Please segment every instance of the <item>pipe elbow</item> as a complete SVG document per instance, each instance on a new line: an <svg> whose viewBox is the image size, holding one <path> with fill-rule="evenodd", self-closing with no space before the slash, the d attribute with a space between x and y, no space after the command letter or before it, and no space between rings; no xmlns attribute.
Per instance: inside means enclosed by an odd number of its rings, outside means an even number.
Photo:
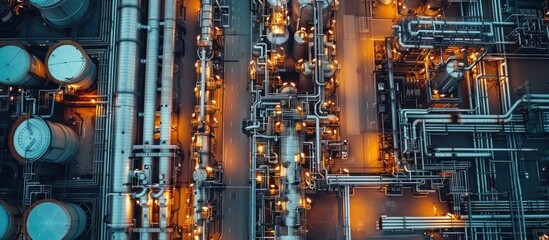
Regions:
<svg viewBox="0 0 549 240"><path fill-rule="evenodd" d="M139 199L143 197L147 194L148 190L149 189L145 187L144 186L140 192L136 192L132 193L132 197L135 199Z"/></svg>
<svg viewBox="0 0 549 240"><path fill-rule="evenodd" d="M151 197L156 199L162 196L165 190L164 186L163 188L162 186L159 191L155 193L153 190L150 195Z"/></svg>

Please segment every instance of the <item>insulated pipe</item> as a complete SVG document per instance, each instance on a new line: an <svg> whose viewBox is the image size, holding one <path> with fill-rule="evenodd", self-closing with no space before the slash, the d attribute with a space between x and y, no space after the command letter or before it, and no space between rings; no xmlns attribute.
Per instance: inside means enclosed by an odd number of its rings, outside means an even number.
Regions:
<svg viewBox="0 0 549 240"><path fill-rule="evenodd" d="M300 156L301 141L296 131L296 127L294 122L288 121L283 127L280 148L281 154L280 152L281 168L284 170L281 174L282 180L286 194L286 213L284 217L284 226L288 227L287 233L284 237L294 236L294 228L301 225L299 217L300 189L299 190L300 172L297 166L299 163L295 160Z"/></svg>
<svg viewBox="0 0 549 240"><path fill-rule="evenodd" d="M350 189L349 185L345 185L344 188L344 200L345 220L345 238L346 240L350 240L352 239L351 232L351 224L350 207L351 209L350 200Z"/></svg>
<svg viewBox="0 0 549 240"><path fill-rule="evenodd" d="M145 86L144 93L143 137L143 145L154 145L154 135L156 115L157 98L157 87L159 44L159 29L160 7L160 0L150 0L148 8L148 27L146 53ZM138 198L143 209L141 215L142 228L150 228L150 216L152 216L149 205L148 186L143 186L143 191ZM152 157L143 157L142 170L145 171L146 177L150 184L153 163ZM150 239L151 235L149 232L143 232L139 235L141 240L145 240ZM144 152L150 152L150 149L145 149Z"/></svg>
<svg viewBox="0 0 549 240"><path fill-rule="evenodd" d="M209 0L202 0L201 5L200 24L201 30L199 42L199 49L201 65L200 86L200 90L201 94L200 99L200 124L205 124L205 104L206 78L206 53L207 49L211 48L212 42L213 12L213 6Z"/></svg>
<svg viewBox="0 0 549 240"><path fill-rule="evenodd" d="M399 135L397 130L398 126L397 124L396 99L396 92L393 73L393 64L392 53L391 38L385 38L386 47L387 67L387 72L389 83L390 92L391 112L391 119L393 143L394 155L394 160L397 167L400 162Z"/></svg>
<svg viewBox="0 0 549 240"><path fill-rule="evenodd" d="M402 27L399 25L393 25L393 27L392 28L397 30L397 39L399 46L403 47L404 48L415 48L430 49L434 49L434 46L432 45L428 45L422 44L412 45L404 43L404 37Z"/></svg>
<svg viewBox="0 0 549 240"><path fill-rule="evenodd" d="M139 0L120 0L120 5L118 9L120 17L119 22L119 37L118 41L116 93L114 103L114 133L113 160L111 174L111 189L110 214L111 218L109 226L112 234L109 239L117 240L128 239L130 235L127 233L127 229L132 226L133 214L133 204L131 200L131 190L128 183L130 183L132 146L135 144L136 124L136 102L138 94L137 87L139 61L140 57L139 50L139 25L141 8L139 4Z"/></svg>
<svg viewBox="0 0 549 240"><path fill-rule="evenodd" d="M162 63L161 81L160 118L161 123L160 132L160 145L171 145L172 124L173 94L174 68L174 55L175 35L177 3L175 0L166 0L165 3L164 13L165 19L164 19ZM171 193L169 189L172 185L172 167L173 163L171 158L166 156L161 156L159 160L159 179L162 193L159 199L159 228L164 229L168 227L171 213L170 205ZM170 232L163 231L159 233L159 240L171 239ZM169 153L170 149L162 149L162 152Z"/></svg>

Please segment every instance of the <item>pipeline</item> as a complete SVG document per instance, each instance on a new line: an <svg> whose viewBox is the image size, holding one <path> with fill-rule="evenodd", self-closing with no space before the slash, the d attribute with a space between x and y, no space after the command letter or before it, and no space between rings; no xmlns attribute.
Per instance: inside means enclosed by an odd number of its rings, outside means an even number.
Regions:
<svg viewBox="0 0 549 240"><path fill-rule="evenodd" d="M387 69L387 73L389 82L390 97L391 109L391 122L392 130L394 162L396 166L400 166L400 159L399 134L397 128L398 127L397 122L397 107L396 92L393 73L393 69L392 48L390 38L386 38L385 42L386 44Z"/></svg>
<svg viewBox="0 0 549 240"><path fill-rule="evenodd" d="M193 210L194 208L193 223L194 234L195 239L200 239L205 240L208 234L207 227L207 220L202 218L203 208L208 208L207 203L208 199L204 187L207 173L206 169L208 168L210 161L211 149L210 145L212 136L209 120L212 103L212 95L207 87L211 80L213 68L210 60L207 56L208 52L212 51L213 37L213 3L209 0L202 0L199 18L200 26L200 34L197 40L199 64L197 62L197 72L199 75L199 82L200 86L199 91L199 103L198 130L193 137L194 147L193 154L197 156L194 175L195 184L193 191ZM205 109L207 104L210 109Z"/></svg>
<svg viewBox="0 0 549 240"><path fill-rule="evenodd" d="M133 204L131 200L131 190L129 187L130 178L132 145L135 143L136 123L136 101L138 96L137 87L139 60L139 28L138 24L141 10L138 0L121 0L119 8L120 17L119 32L118 49L116 90L114 112L114 133L113 160L111 172L112 182L111 180L110 207L110 213L111 219L109 224L112 235L108 238L115 240L129 239L130 235L126 232L127 228L133 226Z"/></svg>
<svg viewBox="0 0 549 240"><path fill-rule="evenodd" d="M165 0L164 14L163 45L162 59L160 113L160 119L161 123L160 130L160 145L171 145L172 121L172 114L174 70L174 58L175 36L177 2L174 0ZM171 208L170 203L173 185L172 172L173 158L165 156L161 156L159 160L159 181L160 191L152 197L162 195L158 198L159 210L159 228L164 229L168 228L171 212ZM161 231L159 234L159 240L171 239L169 231ZM170 149L162 148L161 152L169 153Z"/></svg>
<svg viewBox="0 0 549 240"><path fill-rule="evenodd" d="M160 0L150 0L148 10L147 35L146 58L145 80L144 99L143 132L143 145L154 145L154 135L157 100L157 86L159 41ZM133 197L138 199L142 208L141 219L141 227L145 229L150 227L152 212L149 199L149 186L143 186L142 192ZM145 172L145 179L148 179L150 185L153 164L153 157L144 157L141 170ZM151 238L151 234L147 232L143 232L140 236L140 240L147 240ZM145 150L145 152L150 152L150 150Z"/></svg>

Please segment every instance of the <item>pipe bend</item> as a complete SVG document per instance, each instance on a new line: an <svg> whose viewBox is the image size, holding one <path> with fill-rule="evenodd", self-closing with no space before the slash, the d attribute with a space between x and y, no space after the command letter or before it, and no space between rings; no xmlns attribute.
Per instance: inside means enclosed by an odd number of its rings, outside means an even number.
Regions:
<svg viewBox="0 0 549 240"><path fill-rule="evenodd" d="M132 193L132 197L135 199L139 199L143 197L147 194L148 190L149 189L145 187L144 186L140 192L136 192Z"/></svg>
<svg viewBox="0 0 549 240"><path fill-rule="evenodd" d="M151 195L151 197L156 199L162 196L165 190L165 188L164 187L160 187L160 190L159 191L155 193L154 191L151 191L150 197Z"/></svg>

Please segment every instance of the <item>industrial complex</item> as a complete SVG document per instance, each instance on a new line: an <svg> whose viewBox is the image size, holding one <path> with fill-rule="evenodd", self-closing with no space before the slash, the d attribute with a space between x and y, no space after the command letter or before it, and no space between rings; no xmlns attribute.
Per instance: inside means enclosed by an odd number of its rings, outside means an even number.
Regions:
<svg viewBox="0 0 549 240"><path fill-rule="evenodd" d="M409 240L549 240L549 0L0 0L0 240L305 240L396 239Z"/></svg>

